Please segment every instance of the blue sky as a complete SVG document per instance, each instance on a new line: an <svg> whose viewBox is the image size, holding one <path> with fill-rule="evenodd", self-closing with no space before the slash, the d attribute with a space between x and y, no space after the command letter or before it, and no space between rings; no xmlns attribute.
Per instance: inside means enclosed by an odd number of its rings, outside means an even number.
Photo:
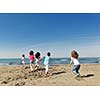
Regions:
<svg viewBox="0 0 100 100"><path fill-rule="evenodd" d="M45 57L46 52L50 51L52 53L52 57L69 57L70 55L71 50L75 49L76 50L79 52L81 57L88 57L99 56L100 52L100 14L54 14L36 14L32 13L34 14L0 14L0 58L5 58L12 57L10 58L17 57L21 57L19 56L23 53L25 53L28 58L28 54L29 50L34 50L35 52L40 51L43 57L44 55Z"/></svg>

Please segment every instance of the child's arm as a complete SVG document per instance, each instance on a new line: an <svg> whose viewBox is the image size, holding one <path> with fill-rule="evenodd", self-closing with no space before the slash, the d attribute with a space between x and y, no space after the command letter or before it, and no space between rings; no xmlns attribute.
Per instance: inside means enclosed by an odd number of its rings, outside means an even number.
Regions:
<svg viewBox="0 0 100 100"><path fill-rule="evenodd" d="M38 60L40 61L43 60L42 56L41 58L40 56Z"/></svg>
<svg viewBox="0 0 100 100"><path fill-rule="evenodd" d="M72 62L72 58L69 64L69 67L71 67Z"/></svg>
<svg viewBox="0 0 100 100"><path fill-rule="evenodd" d="M69 64L71 65L72 63L72 59Z"/></svg>

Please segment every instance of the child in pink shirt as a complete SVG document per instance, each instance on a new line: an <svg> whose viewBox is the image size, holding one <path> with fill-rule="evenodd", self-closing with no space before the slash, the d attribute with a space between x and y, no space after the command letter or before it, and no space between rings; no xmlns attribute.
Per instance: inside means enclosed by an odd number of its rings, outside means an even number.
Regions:
<svg viewBox="0 0 100 100"><path fill-rule="evenodd" d="M33 51L30 51L29 54L30 66L31 71L33 71L33 65L35 60L34 53Z"/></svg>

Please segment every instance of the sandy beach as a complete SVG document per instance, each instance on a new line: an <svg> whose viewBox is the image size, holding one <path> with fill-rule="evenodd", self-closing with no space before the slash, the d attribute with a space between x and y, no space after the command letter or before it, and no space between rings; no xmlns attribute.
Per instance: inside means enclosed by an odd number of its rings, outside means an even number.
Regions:
<svg viewBox="0 0 100 100"><path fill-rule="evenodd" d="M30 72L30 69L28 64L26 67L18 66L0 66L0 86L100 86L100 71L99 73L100 69L100 65L98 64L82 64L81 67L80 71L81 73L82 78L76 79L72 72L71 73L71 68L73 67L68 67L68 65L59 65L51 66L49 69L50 74L46 77L44 75L44 70L43 66L38 70L34 72Z"/></svg>

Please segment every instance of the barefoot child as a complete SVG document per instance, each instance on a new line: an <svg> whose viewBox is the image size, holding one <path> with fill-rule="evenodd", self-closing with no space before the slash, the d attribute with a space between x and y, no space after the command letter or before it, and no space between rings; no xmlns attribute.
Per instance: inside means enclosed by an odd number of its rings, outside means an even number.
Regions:
<svg viewBox="0 0 100 100"><path fill-rule="evenodd" d="M80 64L78 60L79 55L74 49L71 53L71 57L70 66L73 62L74 65L72 69L72 71L76 76L77 77L81 76L80 75L79 71L80 67Z"/></svg>
<svg viewBox="0 0 100 100"><path fill-rule="evenodd" d="M25 56L26 55L22 54L21 62L23 66L24 68L25 66Z"/></svg>
<svg viewBox="0 0 100 100"><path fill-rule="evenodd" d="M40 52L37 52L35 55L35 69L38 69L40 65L41 58L40 55L41 57Z"/></svg>
<svg viewBox="0 0 100 100"><path fill-rule="evenodd" d="M44 59L45 71L45 75L49 74L48 73L48 68L49 66L50 54L51 56L50 52L48 52L46 57Z"/></svg>
<svg viewBox="0 0 100 100"><path fill-rule="evenodd" d="M34 64L33 66L35 58L34 56L34 52L32 51L30 51L29 54L30 66L31 71L33 71L33 70Z"/></svg>

